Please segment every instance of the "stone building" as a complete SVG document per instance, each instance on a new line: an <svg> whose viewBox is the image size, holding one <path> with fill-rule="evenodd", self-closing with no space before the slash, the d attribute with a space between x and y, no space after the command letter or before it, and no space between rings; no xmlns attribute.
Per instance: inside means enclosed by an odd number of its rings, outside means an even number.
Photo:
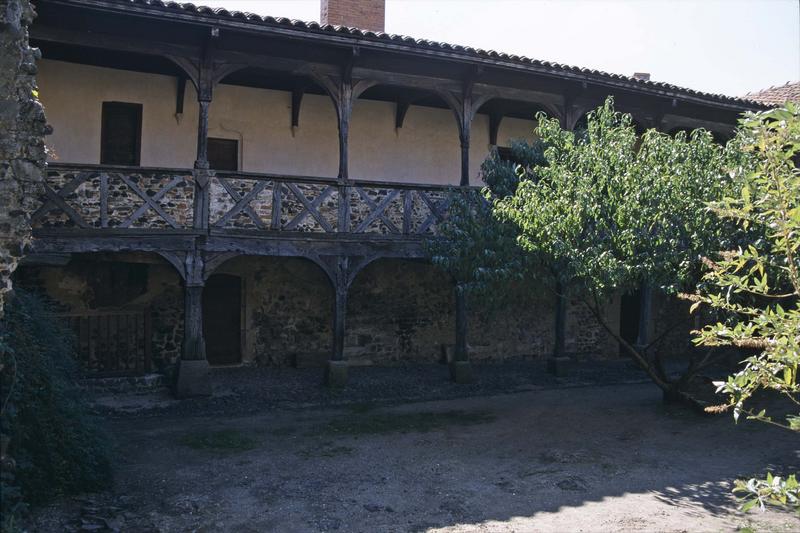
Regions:
<svg viewBox="0 0 800 533"><path fill-rule="evenodd" d="M666 84L487 51L383 33L383 0L322 0L321 23L293 21L153 0L40 0L30 38L42 51L38 78L40 95L53 131L48 139L49 161L44 194L33 216L33 252L18 273L18 282L47 293L76 331L79 354L88 370L101 375L177 371L177 390L182 396L207 392L210 367L235 364L324 365L329 383L343 384L348 364L382 364L449 359L455 380L469 379L469 359L549 356L555 349L589 357L614 357L619 350L579 306L557 301L548 290L492 314L466 302L446 276L425 261L424 244L447 214L450 191L480 185L479 166L492 149L533 134L535 112L544 111L570 128L609 95L642 126L671 131L704 127L725 138L742 111L760 107L752 101L698 92ZM628 296L608 304L609 317L627 336L645 335L670 307Z"/></svg>

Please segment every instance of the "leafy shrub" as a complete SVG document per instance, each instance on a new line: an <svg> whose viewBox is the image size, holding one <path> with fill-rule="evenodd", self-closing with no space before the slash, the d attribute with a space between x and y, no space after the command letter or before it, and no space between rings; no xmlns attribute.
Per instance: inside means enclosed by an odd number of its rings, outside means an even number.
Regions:
<svg viewBox="0 0 800 533"><path fill-rule="evenodd" d="M724 312L727 320L709 325L698 332L696 342L708 346L733 346L759 350L759 354L748 358L743 369L721 382L716 382L719 392L727 395L727 404L712 409L718 412L732 408L736 421L742 416L800 433L800 381L797 376L800 365L800 167L800 107L790 103L784 108L747 115L742 119L736 140L744 151L755 155L756 167L734 175L741 183L741 193L710 204L710 209L722 218L733 220L745 227L761 228L763 236L747 245L720 253L716 261L709 259L705 287L695 297L695 306L705 305ZM746 509L767 504L787 506L800 510L800 492L795 474L785 477L768 474L766 480L753 479L737 482L736 491L744 494ZM751 406L755 395L770 391L790 403L792 411L776 418Z"/></svg>
<svg viewBox="0 0 800 533"><path fill-rule="evenodd" d="M3 475L2 508L6 522L19 504L15 489L21 489L21 497L28 503L41 503L62 495L107 488L111 480L108 439L88 410L75 383L77 370L72 353L72 333L53 318L46 303L35 295L18 290L7 308L0 330L0 348L2 375L2 411L0 422L3 435L10 438L8 453L16 463L13 480L7 475Z"/></svg>

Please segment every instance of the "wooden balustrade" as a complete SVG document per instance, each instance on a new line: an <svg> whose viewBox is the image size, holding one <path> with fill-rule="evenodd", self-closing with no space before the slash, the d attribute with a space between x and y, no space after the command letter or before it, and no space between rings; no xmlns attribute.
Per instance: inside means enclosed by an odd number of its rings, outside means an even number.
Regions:
<svg viewBox="0 0 800 533"><path fill-rule="evenodd" d="M38 228L127 229L176 231L195 228L193 213L199 212L194 205L204 193L208 197L207 226L210 230L361 234L366 236L395 235L417 238L436 234L437 226L446 216L454 186L422 185L358 180L343 184L336 179L237 172L214 172L204 190L196 188L191 171L181 169L115 167L111 166L50 164L41 203L32 217L33 226Z"/></svg>

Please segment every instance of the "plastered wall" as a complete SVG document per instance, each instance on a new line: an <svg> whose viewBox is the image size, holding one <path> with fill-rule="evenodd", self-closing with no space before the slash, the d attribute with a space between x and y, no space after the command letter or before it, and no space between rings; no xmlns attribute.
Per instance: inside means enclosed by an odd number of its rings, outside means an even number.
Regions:
<svg viewBox="0 0 800 533"><path fill-rule="evenodd" d="M197 109L195 90L189 83L186 88L184 112L179 121L175 116L177 80L172 77L46 60L41 60L39 80L41 98L54 131L47 140L50 160L68 163L99 163L100 149L101 109L103 100L143 103L141 166L181 168L192 168L196 153ZM338 137L335 111L328 96L305 95L302 103L299 128L291 132L291 93L220 84L215 90L209 118L209 136L240 140L240 169L244 171L313 176L335 177L338 170ZM455 118L450 110L415 106L409 109L402 130L394 128L395 104L359 99L354 106L350 134L350 178L438 184L455 184L459 182L460 150ZM480 165L489 152L488 116L478 115L473 122L470 155L471 181L477 184ZM505 118L497 135L499 145L507 145L512 138L530 138L535 125L533 121Z"/></svg>

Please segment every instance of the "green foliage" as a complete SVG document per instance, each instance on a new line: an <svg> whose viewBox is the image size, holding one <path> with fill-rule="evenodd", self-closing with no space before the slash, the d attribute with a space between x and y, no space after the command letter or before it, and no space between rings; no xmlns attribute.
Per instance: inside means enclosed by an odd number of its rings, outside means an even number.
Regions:
<svg viewBox="0 0 800 533"><path fill-rule="evenodd" d="M540 270L541 266L534 255L521 253L518 244L519 230L515 224L499 219L494 212L493 201L514 194L521 180L533 179L537 168L546 164L544 157L544 144L537 140L531 143L519 140L511 143L511 160L503 159L495 149L482 164L481 175L486 187L480 192L473 190L453 193L447 221L440 226L438 239L427 241L428 252L433 263L449 273L468 294L480 301L484 310L508 305L511 300L530 300L541 288L540 280L550 278Z"/></svg>
<svg viewBox="0 0 800 533"><path fill-rule="evenodd" d="M733 492L739 493L745 501L741 507L741 511L747 511L757 506L763 511L767 505L791 507L800 508L800 486L794 474L784 478L767 473L766 479L736 480Z"/></svg>
<svg viewBox="0 0 800 533"><path fill-rule="evenodd" d="M27 503L40 503L61 495L99 489L109 486L111 479L108 440L88 411L74 382L76 370L72 356L70 332L53 319L46 304L34 295L18 290L7 308L1 331L2 371L2 433L10 437L9 453L16 463L14 483L21 488L22 496ZM2 486L3 514L8 519L12 502L12 485ZM4 477L4 483L12 482Z"/></svg>
<svg viewBox="0 0 800 533"><path fill-rule="evenodd" d="M732 146L719 146L710 133L702 130L670 136L651 129L639 136L630 116L616 112L610 97L605 104L589 114L585 128L577 132L563 130L558 120L538 114L537 141L531 145L517 144L513 150L517 163L502 162L495 153L484 165L483 204L464 192L455 203L454 214L442 230L443 241L432 244L432 259L472 292L481 292L481 302L503 299L506 295L540 291L542 286L560 287L558 292L579 296L600 323L664 391L671 395L688 381L688 377L710 361L707 357L693 362L687 374L675 382L668 378L658 357L650 357L643 348L629 345L605 322L603 306L613 296L645 285L674 293L694 286L701 273L700 258L731 244L739 235L734 224L705 209L706 202L720 199L735 192L736 183L730 178L729 169L746 167L750 160Z"/></svg>
<svg viewBox="0 0 800 533"><path fill-rule="evenodd" d="M722 408L732 408L736 421L741 415L800 433L800 385L797 374L800 363L800 215L800 169L796 166L800 153L800 108L789 103L785 108L747 115L742 121L736 141L743 151L754 155L755 167L740 170L734 177L740 184L740 193L710 204L710 210L724 219L732 220L761 236L748 245L721 253L717 261L707 260L709 270L705 277L706 285L696 296L694 307L705 305L725 313L727 320L706 327L698 333L696 343L709 346L730 345L755 349L761 353L747 359L743 369L718 385L718 391L727 395L728 403ZM746 506L767 502L789 504L799 508L797 483L792 475L785 479L769 475L767 480L752 480L738 484L737 489L751 497ZM777 419L750 407L751 399L760 391L776 392L793 406L793 411Z"/></svg>
<svg viewBox="0 0 800 533"><path fill-rule="evenodd" d="M602 301L617 292L635 288L643 281L674 291L691 282L697 270L697 258L729 235L724 225L704 209L704 201L720 198L732 185L725 172L730 153L714 142L711 133L699 130L688 138L683 134L672 137L651 129L638 138L631 116L614 111L613 102L610 98L605 105L590 113L585 134L563 130L557 120L540 116L537 132L546 147L544 154L547 164L536 168L536 179L522 180L515 195L495 202L495 213L517 225L520 231L519 244L526 252L536 254L556 272L561 282Z"/></svg>

